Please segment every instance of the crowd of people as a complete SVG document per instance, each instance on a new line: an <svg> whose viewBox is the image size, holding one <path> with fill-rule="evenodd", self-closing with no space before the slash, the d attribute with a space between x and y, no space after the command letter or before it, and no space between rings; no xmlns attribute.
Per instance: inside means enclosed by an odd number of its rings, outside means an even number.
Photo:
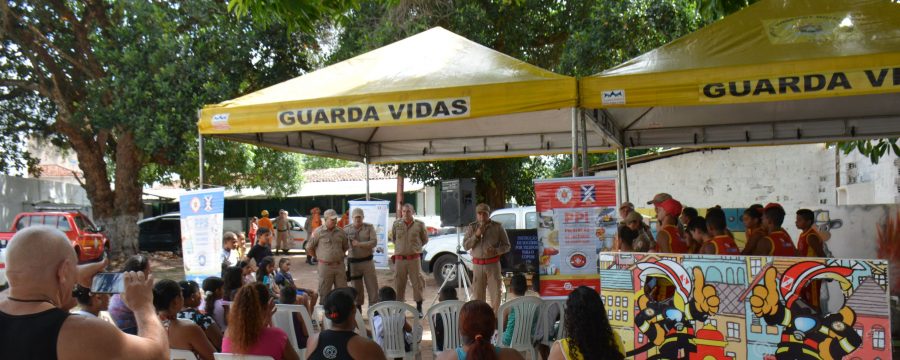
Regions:
<svg viewBox="0 0 900 360"><path fill-rule="evenodd" d="M614 247L616 251L637 252L651 252L695 254L782 256L832 257L826 243L827 235L820 232L815 225L815 213L808 209L800 209L796 211L795 225L801 232L795 244L783 226L787 216L785 209L779 203L770 203L766 205L754 204L743 211L741 220L745 228L746 243L741 249L735 241L733 233L728 229L725 211L719 206L707 209L705 216L700 216L697 209L684 206L670 195L665 193L660 193L647 203L655 208L657 224L656 237L652 235L650 226L630 202L621 203L619 210L620 221Z"/></svg>

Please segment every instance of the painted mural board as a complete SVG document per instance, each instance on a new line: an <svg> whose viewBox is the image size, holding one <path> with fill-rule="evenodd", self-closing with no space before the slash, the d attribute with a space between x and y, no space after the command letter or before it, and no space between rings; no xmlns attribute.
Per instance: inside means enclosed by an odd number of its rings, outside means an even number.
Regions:
<svg viewBox="0 0 900 360"><path fill-rule="evenodd" d="M618 223L615 193L616 186L615 179L602 177L575 177L575 178L535 180L536 207L539 217L538 236L541 242L539 271L540 277L540 293L541 297L558 298L566 296L577 286L587 286L597 289L598 285L596 273L597 255L599 251L608 250L612 245Z"/></svg>
<svg viewBox="0 0 900 360"><path fill-rule="evenodd" d="M621 338L631 359L890 359L891 355L889 301L888 262L884 260L801 258L672 254L616 253L601 252L599 273L601 294L611 325Z"/></svg>

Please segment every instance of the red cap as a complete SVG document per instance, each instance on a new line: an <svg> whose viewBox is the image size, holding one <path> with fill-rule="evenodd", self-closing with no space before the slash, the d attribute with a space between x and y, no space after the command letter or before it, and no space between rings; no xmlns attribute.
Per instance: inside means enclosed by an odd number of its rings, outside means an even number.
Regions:
<svg viewBox="0 0 900 360"><path fill-rule="evenodd" d="M683 209L683 205L678 201L671 198L657 204L656 206L661 208L665 210L667 215L677 216L680 215Z"/></svg>

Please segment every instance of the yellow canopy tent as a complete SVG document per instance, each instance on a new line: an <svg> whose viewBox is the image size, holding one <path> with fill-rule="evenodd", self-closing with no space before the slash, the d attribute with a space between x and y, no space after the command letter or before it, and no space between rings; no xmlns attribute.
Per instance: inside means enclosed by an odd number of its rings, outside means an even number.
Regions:
<svg viewBox="0 0 900 360"><path fill-rule="evenodd" d="M434 28L424 32L345 61L235 99L203 107L198 125L201 136L208 135L241 142L315 155L376 163L504 157L571 152L574 136L572 132L578 98L576 80L528 64L475 43L442 28ZM587 149L596 151L610 149L604 138L592 137Z"/></svg>
<svg viewBox="0 0 900 360"><path fill-rule="evenodd" d="M900 136L900 2L887 0L763 0L702 29L601 73L585 78L580 83L580 102L594 122L614 142L625 147L696 147L818 142Z"/></svg>

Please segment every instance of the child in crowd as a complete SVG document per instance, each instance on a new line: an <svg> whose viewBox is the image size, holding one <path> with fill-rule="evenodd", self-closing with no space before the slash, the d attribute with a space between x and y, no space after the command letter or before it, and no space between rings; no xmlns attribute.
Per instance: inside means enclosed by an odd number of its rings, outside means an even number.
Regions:
<svg viewBox="0 0 900 360"><path fill-rule="evenodd" d="M503 314L505 326L502 336L502 344L505 346L509 346L512 340L513 330L514 332L517 316L516 309L512 308ZM524 296L527 290L527 280L524 275L520 273L516 273L512 278L510 282L510 287L511 297L506 301L510 301L516 298ZM540 312L535 312L532 328L532 335L533 339L540 339L540 334L537 333Z"/></svg>
<svg viewBox="0 0 900 360"><path fill-rule="evenodd" d="M303 288L297 288L294 280L290 272L291 263L289 258L283 256L278 263L278 270L275 275L275 284L280 287L283 292L285 287L290 286L296 288L296 295L298 299L298 304L306 306L309 312L312 313L318 297L318 296L314 290Z"/></svg>
<svg viewBox="0 0 900 360"><path fill-rule="evenodd" d="M256 273L256 281L266 286L269 290L271 297L278 298L280 291L274 280L275 276L275 268L274 257L268 256L263 258Z"/></svg>
<svg viewBox="0 0 900 360"><path fill-rule="evenodd" d="M443 342L444 340L444 329L443 318L436 314L434 320L434 326L435 332L433 337L439 352L444 350ZM439 301L442 302L450 300L458 300L456 288L450 286L441 287L439 294Z"/></svg>
<svg viewBox="0 0 900 360"><path fill-rule="evenodd" d="M201 302L200 286L194 281L187 281L183 280L178 283L182 291L183 303L183 307L177 314L177 319L183 319L190 320L200 326L209 340L217 350L221 348L222 332L212 316L203 313L197 308Z"/></svg>
<svg viewBox="0 0 900 360"><path fill-rule="evenodd" d="M310 329L307 329L303 320L299 313L293 313L292 323L295 332L298 348L305 349L309 337ZM306 306L309 304L304 304L300 302L300 298L298 295L299 290L295 288L292 284L288 284L281 289L279 303L284 304L302 305Z"/></svg>
<svg viewBox="0 0 900 360"><path fill-rule="evenodd" d="M412 328L411 326L404 316L397 315L383 316L376 312L371 320L373 325L373 339L379 346L383 346L384 338L384 322L390 321L398 324L403 321L403 326L405 342L405 350L410 351L413 339L412 338ZM396 301L397 296L395 290L390 287L386 286L379 289L379 302L388 301Z"/></svg>

